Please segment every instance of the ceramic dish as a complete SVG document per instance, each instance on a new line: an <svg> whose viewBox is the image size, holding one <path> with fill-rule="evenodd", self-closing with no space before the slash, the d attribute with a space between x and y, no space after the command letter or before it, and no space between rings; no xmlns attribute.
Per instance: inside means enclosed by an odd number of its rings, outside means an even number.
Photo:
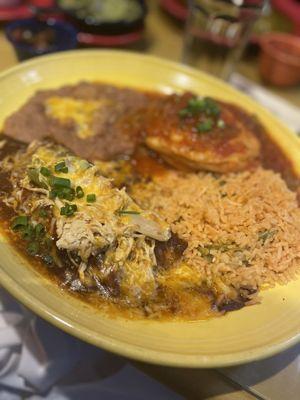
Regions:
<svg viewBox="0 0 300 400"><path fill-rule="evenodd" d="M35 56L73 49L77 48L77 32L72 25L64 21L56 21L52 20L44 21L40 21L33 18L28 19L23 19L12 22L6 26L5 31L7 39L9 40L14 47L19 60L27 59ZM24 31L28 36L28 32L32 35L31 40L27 41L24 38Z"/></svg>
<svg viewBox="0 0 300 400"><path fill-rule="evenodd" d="M17 254L4 237L1 235L0 260L0 283L20 301L39 315L63 330L83 340L110 351L143 361L171 366L198 367L216 367L232 365L264 358L285 349L300 340L300 279L285 286L277 287L262 293L262 303L230 313L222 317L203 321L183 322L160 322L145 320L128 320L121 318L110 318L94 308L69 295L42 276ZM123 52L86 50L88 51L77 51L42 57L22 64L0 74L0 98L1 104L0 123L38 89L57 87L67 84L73 84L83 79L99 80L116 84L167 92L190 90L202 95L208 95L236 103L252 113L256 114L282 149L288 154L295 167L297 173L300 174L300 142L285 126L253 101L224 83L198 71L170 62L153 57Z"/></svg>
<svg viewBox="0 0 300 400"><path fill-rule="evenodd" d="M0 6L0 21L3 22L13 21L13 20L32 17L33 13L31 9L30 8L28 3L24 3L26 4L21 4L17 6L13 7L6 7Z"/></svg>
<svg viewBox="0 0 300 400"><path fill-rule="evenodd" d="M0 22L6 22L13 21L18 19L29 18L35 16L35 7L42 8L46 8L54 6L54 1L50 0L24 0L22 1L16 1L14 5L9 7L5 6L0 4Z"/></svg>
<svg viewBox="0 0 300 400"><path fill-rule="evenodd" d="M300 82L300 38L294 35L278 33L268 33L270 34L263 35L260 41L261 53L259 62L260 72L262 77L265 82L278 86L290 86L295 85Z"/></svg>
<svg viewBox="0 0 300 400"><path fill-rule="evenodd" d="M55 0L58 7L75 25L81 31L93 34L106 35L116 35L127 34L134 31L141 30L144 26L144 21L146 17L147 13L147 9L146 4L143 0L139 0L136 2L140 9L140 15L136 18L132 20L121 19L109 21L103 20L104 21L99 21L95 18L94 14L90 15L84 17L78 16L78 10L74 9L70 7L64 7L62 0Z"/></svg>
<svg viewBox="0 0 300 400"><path fill-rule="evenodd" d="M120 47L129 45L137 42L142 40L144 33L144 29L139 29L132 32L119 35L104 35L94 34L83 32L79 32L77 36L78 43L83 46L102 47Z"/></svg>

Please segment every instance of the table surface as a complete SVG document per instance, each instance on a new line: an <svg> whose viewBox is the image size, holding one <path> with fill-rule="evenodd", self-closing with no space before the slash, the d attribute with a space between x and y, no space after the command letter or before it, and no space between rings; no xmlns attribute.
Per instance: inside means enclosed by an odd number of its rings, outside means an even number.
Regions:
<svg viewBox="0 0 300 400"><path fill-rule="evenodd" d="M139 368L181 394L186 398L193 399L230 400L249 400L257 398L248 392L250 388L245 391L239 385L215 370L196 370L169 368L149 365L140 363L135 363ZM166 14L159 8L157 0L149 0L149 15L147 21L147 28L145 38L143 42L137 46L133 46L133 50L139 50L147 53L177 61L180 59L182 45L183 27ZM5 38L3 31L0 31L0 71L17 64L18 62L13 49ZM261 84L258 71L256 55L247 55L239 64L237 70L248 78ZM292 88L285 89L269 88L273 93L283 97L287 100L300 107L300 86Z"/></svg>

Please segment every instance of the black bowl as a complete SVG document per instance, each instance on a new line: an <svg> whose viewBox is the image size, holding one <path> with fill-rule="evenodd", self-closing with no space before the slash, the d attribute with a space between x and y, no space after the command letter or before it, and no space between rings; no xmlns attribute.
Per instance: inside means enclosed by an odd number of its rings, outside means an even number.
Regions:
<svg viewBox="0 0 300 400"><path fill-rule="evenodd" d="M13 46L20 61L33 57L50 53L75 49L77 46L77 30L70 24L63 21L56 21L52 20L46 21L41 21L34 18L25 19L17 20L8 24L5 29L6 36ZM24 43L18 40L14 36L14 31L18 29L27 30L35 34L44 30L50 28L54 34L53 42L44 48L40 49L35 47L31 44Z"/></svg>
<svg viewBox="0 0 300 400"><path fill-rule="evenodd" d="M55 0L58 7L78 29L80 31L94 34L111 35L117 35L129 33L144 28L144 21L147 14L147 8L145 0L137 0L141 6L142 10L141 15L136 19L132 21L120 20L112 22L98 22L94 20L90 20L89 18L82 18L78 17L75 10L63 8L60 4L60 0Z"/></svg>

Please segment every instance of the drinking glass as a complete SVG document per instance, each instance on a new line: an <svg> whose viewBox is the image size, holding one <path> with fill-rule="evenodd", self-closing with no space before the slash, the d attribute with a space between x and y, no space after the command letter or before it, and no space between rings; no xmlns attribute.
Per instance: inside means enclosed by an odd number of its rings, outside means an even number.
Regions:
<svg viewBox="0 0 300 400"><path fill-rule="evenodd" d="M189 14L186 23L182 56L182 62L199 68L223 79L228 80L246 45L250 37L253 26L267 5L267 0L188 0Z"/></svg>

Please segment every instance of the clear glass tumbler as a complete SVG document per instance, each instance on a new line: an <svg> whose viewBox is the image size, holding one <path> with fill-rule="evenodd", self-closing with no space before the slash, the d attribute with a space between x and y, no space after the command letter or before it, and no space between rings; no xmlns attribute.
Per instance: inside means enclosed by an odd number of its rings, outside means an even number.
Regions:
<svg viewBox="0 0 300 400"><path fill-rule="evenodd" d="M267 0L189 0L189 13L185 28L184 41L182 56L182 62L193 66L226 80L228 80L250 37L253 26L267 4Z"/></svg>

